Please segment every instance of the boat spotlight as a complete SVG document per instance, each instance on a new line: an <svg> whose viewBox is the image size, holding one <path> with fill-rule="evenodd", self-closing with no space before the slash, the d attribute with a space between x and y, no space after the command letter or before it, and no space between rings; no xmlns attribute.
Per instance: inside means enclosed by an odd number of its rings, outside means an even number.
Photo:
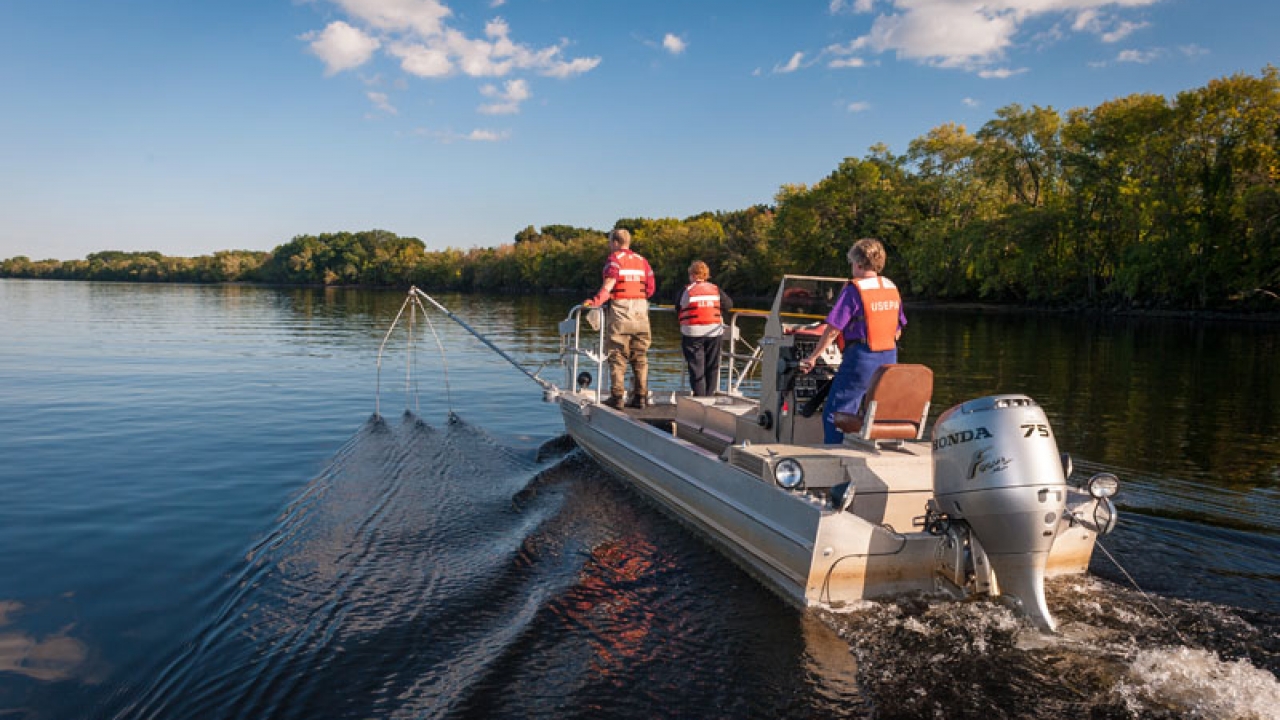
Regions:
<svg viewBox="0 0 1280 720"><path fill-rule="evenodd" d="M1085 488L1089 495L1097 499L1104 499L1114 497L1118 491L1119 485L1119 480L1117 476L1111 473L1103 473L1094 474L1087 482Z"/></svg>
<svg viewBox="0 0 1280 720"><path fill-rule="evenodd" d="M590 386L592 379L590 372L582 371L577 375L576 380L578 389L581 390Z"/></svg>
<svg viewBox="0 0 1280 720"><path fill-rule="evenodd" d="M777 463L774 468L775 482L784 489L792 491L803 490L804 472L800 463L792 458L785 458Z"/></svg>

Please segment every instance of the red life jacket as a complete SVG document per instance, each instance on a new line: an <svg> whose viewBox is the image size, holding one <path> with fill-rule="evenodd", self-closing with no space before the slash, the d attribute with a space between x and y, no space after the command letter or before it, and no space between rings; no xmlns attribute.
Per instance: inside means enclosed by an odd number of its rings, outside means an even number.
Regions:
<svg viewBox="0 0 1280 720"><path fill-rule="evenodd" d="M688 295L688 304L681 309L678 317L681 325L709 325L722 323L719 287L707 281L698 281L689 285L686 291Z"/></svg>
<svg viewBox="0 0 1280 720"><path fill-rule="evenodd" d="M609 264L617 267L617 279L612 289L611 299L642 299L648 297L646 277L650 271L648 263L644 258L628 249L623 249L615 252L609 259Z"/></svg>
<svg viewBox="0 0 1280 720"><path fill-rule="evenodd" d="M859 293L867 330L867 344L871 350L876 352L893 349L896 345L896 336L898 331L901 300L896 286L886 278L879 276L854 280L854 284Z"/></svg>

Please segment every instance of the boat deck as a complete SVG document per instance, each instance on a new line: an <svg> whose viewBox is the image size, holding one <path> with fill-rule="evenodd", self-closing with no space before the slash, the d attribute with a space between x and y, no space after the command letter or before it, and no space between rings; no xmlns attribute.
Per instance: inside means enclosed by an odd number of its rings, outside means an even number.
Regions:
<svg viewBox="0 0 1280 720"><path fill-rule="evenodd" d="M622 410L627 416L654 426L669 430L676 420L677 414L677 404L668 402L651 403L643 409L631 408L627 407Z"/></svg>

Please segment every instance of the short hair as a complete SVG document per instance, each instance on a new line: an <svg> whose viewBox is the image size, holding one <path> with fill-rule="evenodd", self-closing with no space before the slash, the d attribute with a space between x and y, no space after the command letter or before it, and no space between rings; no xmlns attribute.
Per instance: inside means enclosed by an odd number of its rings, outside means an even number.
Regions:
<svg viewBox="0 0 1280 720"><path fill-rule="evenodd" d="M691 278L700 281L707 280L710 275L708 264L700 260L696 260L689 266L688 271Z"/></svg>
<svg viewBox="0 0 1280 720"><path fill-rule="evenodd" d="M848 252L847 257L851 263L857 263L868 269L878 273L883 271L886 261L886 253L880 240L873 238L863 238L855 242Z"/></svg>
<svg viewBox="0 0 1280 720"><path fill-rule="evenodd" d="M624 228L614 228L609 234L609 240L615 240L624 247L629 247L631 240L631 234Z"/></svg>

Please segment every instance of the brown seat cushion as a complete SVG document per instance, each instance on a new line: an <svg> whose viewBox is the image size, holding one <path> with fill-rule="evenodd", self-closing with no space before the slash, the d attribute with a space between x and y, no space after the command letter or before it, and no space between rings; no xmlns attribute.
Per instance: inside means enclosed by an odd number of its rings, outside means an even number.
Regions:
<svg viewBox="0 0 1280 720"><path fill-rule="evenodd" d="M834 414L834 421L837 428L846 433L861 433L865 421L864 414L872 401L877 402L870 439L910 439L918 437L925 407L931 400L934 373L927 366L916 364L894 364L879 367L873 376L867 393L863 401L863 413L855 414L838 412Z"/></svg>

